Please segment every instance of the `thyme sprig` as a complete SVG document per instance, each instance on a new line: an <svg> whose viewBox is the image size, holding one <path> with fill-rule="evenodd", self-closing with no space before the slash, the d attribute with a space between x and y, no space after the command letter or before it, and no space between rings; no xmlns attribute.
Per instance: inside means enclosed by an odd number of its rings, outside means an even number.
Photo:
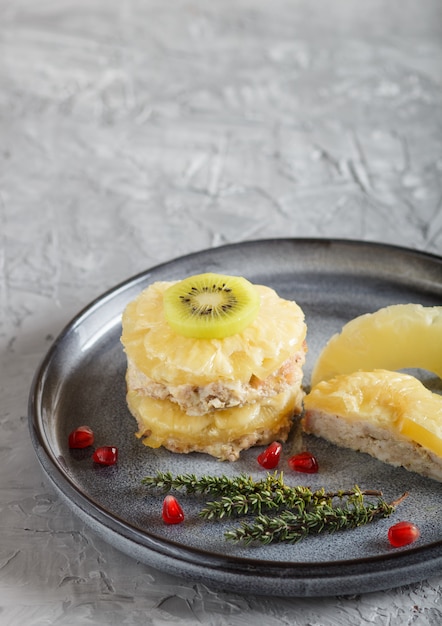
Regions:
<svg viewBox="0 0 442 626"><path fill-rule="evenodd" d="M310 488L301 486L290 487L284 481L283 472L268 473L263 479L256 480L250 475L243 473L230 478L224 475L220 476L204 475L199 477L191 473L174 475L170 472L157 471L156 475L144 477L141 482L149 488L157 488L166 493L171 490L183 490L188 494L196 494L196 493L213 495L259 493L263 493L270 490L281 491L287 496L292 493L303 496L308 499L340 498L353 495L355 490L340 490L333 492L327 492L323 489L312 492ZM359 493L366 495L378 496L383 494L378 490L367 490Z"/></svg>
<svg viewBox="0 0 442 626"><path fill-rule="evenodd" d="M387 503L382 496L382 492L377 490L362 490L356 485L350 490L327 491L323 488L314 491L304 486L290 486L285 483L282 472L268 473L263 479L255 480L249 475L243 473L233 477L204 475L199 477L191 473L174 475L170 472L158 472L153 476L148 476L142 479L142 484L151 489L156 488L165 493L175 490L182 491L189 495L201 494L218 497L218 499L206 502L199 514L203 519L212 520L250 515L256 516L252 522L243 522L240 526L225 533L226 539L247 544L254 542L266 544L278 541L294 543L308 535L353 528L366 524L377 518L390 516L407 494L391 503ZM366 497L376 497L376 502L366 501Z"/></svg>
<svg viewBox="0 0 442 626"><path fill-rule="evenodd" d="M395 510L397 506L407 495L403 494L399 499L389 504L381 498L377 503L354 502L344 507L334 507L325 503L310 511L295 512L288 510L280 512L277 516L271 517L267 515L258 515L252 523L242 522L239 527L225 532L226 539L236 542L242 542L246 545L256 542L266 545L277 542L296 543L309 535L325 532L332 533L345 529L351 529L370 523L376 518L385 518L390 516Z"/></svg>
<svg viewBox="0 0 442 626"><path fill-rule="evenodd" d="M220 476L204 475L199 477L192 473L179 474L174 476L171 472L164 472L158 471L156 475L144 477L141 482L149 488L158 488L165 493L171 490L183 490L188 494L198 494L220 495L232 493L246 493L255 490L257 485L262 481L255 482L252 477L246 474L241 474L231 478L224 475Z"/></svg>
<svg viewBox="0 0 442 626"><path fill-rule="evenodd" d="M357 486L350 490L331 492L327 492L323 489L312 491L309 487L301 486L292 487L277 484L269 488L267 484L259 483L255 491L247 493L236 493L222 496L217 500L207 502L205 507L200 511L200 516L209 520L251 514L259 515L266 511L276 512L282 509L296 510L300 516L309 508L318 508L325 505L332 506L335 499L344 500L349 504L355 501L359 501L366 495L381 497L381 492L372 490L363 491Z"/></svg>

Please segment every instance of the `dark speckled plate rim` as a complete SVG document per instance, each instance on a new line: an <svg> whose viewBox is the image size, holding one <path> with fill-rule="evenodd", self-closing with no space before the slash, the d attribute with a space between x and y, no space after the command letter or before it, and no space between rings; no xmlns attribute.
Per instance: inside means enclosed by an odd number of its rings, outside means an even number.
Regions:
<svg viewBox="0 0 442 626"><path fill-rule="evenodd" d="M149 275L178 262L186 262L217 251L223 252L232 249L283 244L309 246L363 247L374 250L379 249L395 255L399 253L440 267L442 277L442 257L432 253L390 244L350 239L306 238L273 238L232 243L212 248L200 250L156 265L127 279L102 293L77 313L59 334L42 360L34 375L29 394L28 409L28 420L31 439L41 467L53 486L82 517L104 527L112 533L121 536L143 548L183 564L185 570L187 564L197 565L213 573L216 581L218 571L263 579L262 592L268 580L284 578L286 583L311 580L314 588L302 595L318 595L323 579L337 580L336 590L332 587L332 593L339 593L339 581L350 577L356 580L368 578L368 588L361 591L369 591L415 582L442 569L442 540L420 546L406 548L390 553L352 559L309 563L293 561L281 563L276 561L216 554L208 550L186 546L152 532L142 531L119 516L108 511L79 489L64 470L63 465L54 453L42 430L39 409L39 400L46 373L54 357L67 334L80 325L88 315L121 292L142 281ZM353 587L360 591L360 581ZM233 585L233 590L242 590ZM295 586L293 595L297 595ZM353 592L351 585L349 593Z"/></svg>

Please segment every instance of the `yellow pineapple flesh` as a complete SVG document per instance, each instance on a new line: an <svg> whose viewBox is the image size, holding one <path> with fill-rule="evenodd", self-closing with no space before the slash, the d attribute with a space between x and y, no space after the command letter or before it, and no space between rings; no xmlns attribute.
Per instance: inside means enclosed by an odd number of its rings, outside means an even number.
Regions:
<svg viewBox="0 0 442 626"><path fill-rule="evenodd" d="M409 368L427 369L442 378L442 306L426 307L419 304L397 304L380 309L374 313L362 315L353 319L345 325L340 333L333 336L320 353L313 369L311 380L312 386L339 374L346 374L358 370L368 371L379 368L389 370L399 370Z"/></svg>
<svg viewBox="0 0 442 626"><path fill-rule="evenodd" d="M348 374L342 374L316 384L304 398L305 414L303 418L304 429L310 433L309 414L315 412L331 415L336 415L349 422L372 424L390 432L396 436L403 437L416 443L438 456L442 458L442 396L428 390L416 377L403 373L380 369L369 371L359 371Z"/></svg>
<svg viewBox="0 0 442 626"><path fill-rule="evenodd" d="M247 448L252 445L268 443L275 438L285 439L291 427L294 413L301 410L303 393L299 389L284 392L264 401L196 416L189 416L174 403L167 400L157 400L130 390L127 395L128 407L137 420L139 429L137 435L146 446L153 448L164 447L177 452L205 451L221 459L236 460L241 449Z"/></svg>
<svg viewBox="0 0 442 626"><path fill-rule="evenodd" d="M252 323L239 333L222 339L195 339L177 334L166 321L163 306L163 294L172 282L156 282L143 291L133 302L129 303L123 314L123 330L121 340L127 354L139 370L156 382L171 385L189 384L203 386L215 381L233 381L248 382L253 376L262 380L274 372L297 351L303 349L306 333L303 310L294 302L282 299L270 287L255 285L261 301L258 315Z"/></svg>

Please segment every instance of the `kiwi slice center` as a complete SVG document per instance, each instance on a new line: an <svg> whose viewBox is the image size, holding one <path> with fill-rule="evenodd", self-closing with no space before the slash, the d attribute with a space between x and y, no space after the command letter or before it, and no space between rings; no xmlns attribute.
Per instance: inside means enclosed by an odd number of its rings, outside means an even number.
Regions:
<svg viewBox="0 0 442 626"><path fill-rule="evenodd" d="M253 285L243 277L233 276L211 273L206 273L189 277L176 283L167 289L164 294L164 311L167 322L177 333L187 337L212 339L230 336L240 332L254 321L258 313L260 302L259 294Z"/></svg>

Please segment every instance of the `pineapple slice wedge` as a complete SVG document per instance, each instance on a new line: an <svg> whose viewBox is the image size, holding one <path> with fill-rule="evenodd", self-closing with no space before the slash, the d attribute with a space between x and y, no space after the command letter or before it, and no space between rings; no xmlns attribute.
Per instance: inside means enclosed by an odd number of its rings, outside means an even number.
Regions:
<svg viewBox="0 0 442 626"><path fill-rule="evenodd" d="M442 395L430 392L416 377L403 373L379 369L371 371L359 371L348 374L342 374L316 384L304 398L304 414L302 421L304 432L322 437L340 446L365 452L385 462L406 468L442 481Z"/></svg>
<svg viewBox="0 0 442 626"><path fill-rule="evenodd" d="M373 313L359 316L347 323L339 334L332 336L320 354L312 371L311 382L312 386L323 380L327 380L338 374L344 374L359 370L372 370L378 368L397 370L408 368L417 368L429 370L442 378L442 306L426 307L419 304L398 304L385 307Z"/></svg>

